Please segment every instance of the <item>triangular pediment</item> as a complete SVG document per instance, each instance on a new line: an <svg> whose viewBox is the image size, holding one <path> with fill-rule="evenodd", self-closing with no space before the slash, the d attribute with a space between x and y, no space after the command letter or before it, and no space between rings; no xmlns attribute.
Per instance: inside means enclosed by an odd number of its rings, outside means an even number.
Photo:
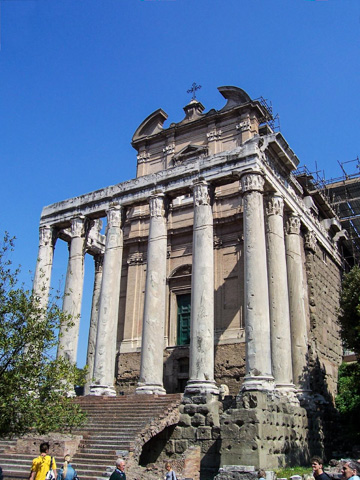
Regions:
<svg viewBox="0 0 360 480"><path fill-rule="evenodd" d="M208 153L208 147L204 145L199 145L189 144L183 148L176 154L174 155L173 159L175 163L181 162L185 160L193 157L197 157L201 155L207 155Z"/></svg>

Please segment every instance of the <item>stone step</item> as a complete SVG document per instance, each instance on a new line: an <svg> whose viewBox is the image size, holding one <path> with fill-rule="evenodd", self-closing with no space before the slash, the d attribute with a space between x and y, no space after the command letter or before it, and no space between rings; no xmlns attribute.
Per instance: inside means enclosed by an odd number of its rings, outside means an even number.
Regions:
<svg viewBox="0 0 360 480"><path fill-rule="evenodd" d="M90 446L107 448L112 449L116 449L118 445L125 442L129 442L133 439L133 435L128 435L128 436L123 434L116 439L112 440L103 440L98 438L96 439L93 438L85 441L81 441L80 446L82 448L86 448Z"/></svg>
<svg viewBox="0 0 360 480"><path fill-rule="evenodd" d="M87 422L83 427L76 429L73 433L83 436L78 451L73 457L72 464L77 471L81 480L91 480L108 479L114 467L116 459L120 451L130 452L135 438L153 422L166 417L168 413L180 404L181 394L165 396L143 395L133 395L121 397L79 397L74 400L83 409L87 416ZM13 453L10 448L15 448L16 440L11 443L6 441L0 442L0 463L3 467L5 480L17 480L27 478L34 455ZM61 460L55 456L58 466L61 466Z"/></svg>
<svg viewBox="0 0 360 480"><path fill-rule="evenodd" d="M92 447L94 446L81 448L81 452L84 453L95 454L99 454L104 453L104 454L117 456L117 451L124 450L129 451L130 447L130 442L119 443L116 448L113 448L105 449L101 446L97 447Z"/></svg>

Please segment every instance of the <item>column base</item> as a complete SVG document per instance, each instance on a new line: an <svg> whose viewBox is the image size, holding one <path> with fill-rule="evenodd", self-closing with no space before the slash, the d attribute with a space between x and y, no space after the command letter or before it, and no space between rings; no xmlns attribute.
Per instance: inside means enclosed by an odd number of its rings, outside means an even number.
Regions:
<svg viewBox="0 0 360 480"><path fill-rule="evenodd" d="M148 384L138 383L138 385L135 392L137 394L147 394L162 395L166 395L166 391L163 387L163 385L157 384Z"/></svg>
<svg viewBox="0 0 360 480"><path fill-rule="evenodd" d="M241 391L273 391L275 387L274 380L273 376L269 375L260 376L256 376L246 375L242 384Z"/></svg>
<svg viewBox="0 0 360 480"><path fill-rule="evenodd" d="M292 405L297 406L299 405L299 398L298 400L296 389L294 384L289 383L276 383L275 386L275 393L277 393L287 398Z"/></svg>
<svg viewBox="0 0 360 480"><path fill-rule="evenodd" d="M116 397L116 392L115 388L111 385L112 386L106 385L91 385L89 395L92 396L105 396Z"/></svg>
<svg viewBox="0 0 360 480"><path fill-rule="evenodd" d="M219 395L219 389L215 382L213 381L190 380L189 380L185 388L184 394L208 394L208 393L212 394Z"/></svg>

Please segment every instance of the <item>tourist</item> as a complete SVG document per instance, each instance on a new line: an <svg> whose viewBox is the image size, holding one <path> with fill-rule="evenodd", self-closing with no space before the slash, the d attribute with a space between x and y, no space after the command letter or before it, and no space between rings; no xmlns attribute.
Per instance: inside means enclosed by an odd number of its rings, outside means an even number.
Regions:
<svg viewBox="0 0 360 480"><path fill-rule="evenodd" d="M70 463L71 459L70 455L66 455L64 458L64 463L62 469L60 469L57 478L57 480L74 480L74 478L77 478L77 474L75 470Z"/></svg>
<svg viewBox="0 0 360 480"><path fill-rule="evenodd" d="M348 480L360 480L359 476L360 470L360 466L358 462L354 461L345 461L345 462L342 468L342 478Z"/></svg>
<svg viewBox="0 0 360 480"><path fill-rule="evenodd" d="M48 472L52 469L54 473L54 478L56 478L56 464L55 459L49 455L49 442L44 442L40 444L40 455L33 459L32 463L30 479L28 480L44 480Z"/></svg>
<svg viewBox="0 0 360 480"><path fill-rule="evenodd" d="M313 477L314 475L315 480L328 480L331 478L328 474L324 472L323 467L323 461L320 457L316 456L314 456L311 460L311 464L313 472Z"/></svg>
<svg viewBox="0 0 360 480"><path fill-rule="evenodd" d="M265 470L260 469L257 474L257 478L260 480L266 480L266 474Z"/></svg>
<svg viewBox="0 0 360 480"><path fill-rule="evenodd" d="M110 480L126 480L125 467L125 461L120 458L119 457L116 461L116 468L110 477Z"/></svg>
<svg viewBox="0 0 360 480"><path fill-rule="evenodd" d="M166 473L165 480L177 480L177 479L176 475L171 465L168 461L165 465Z"/></svg>

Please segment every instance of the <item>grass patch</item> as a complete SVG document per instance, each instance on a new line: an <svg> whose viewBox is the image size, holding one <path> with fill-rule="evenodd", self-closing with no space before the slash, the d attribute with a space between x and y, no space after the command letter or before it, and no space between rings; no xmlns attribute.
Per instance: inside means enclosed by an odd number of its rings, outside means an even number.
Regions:
<svg viewBox="0 0 360 480"><path fill-rule="evenodd" d="M293 467L283 468L275 471L277 478L289 478L294 475L299 475L312 474L312 469L308 467L296 466L297 467Z"/></svg>

